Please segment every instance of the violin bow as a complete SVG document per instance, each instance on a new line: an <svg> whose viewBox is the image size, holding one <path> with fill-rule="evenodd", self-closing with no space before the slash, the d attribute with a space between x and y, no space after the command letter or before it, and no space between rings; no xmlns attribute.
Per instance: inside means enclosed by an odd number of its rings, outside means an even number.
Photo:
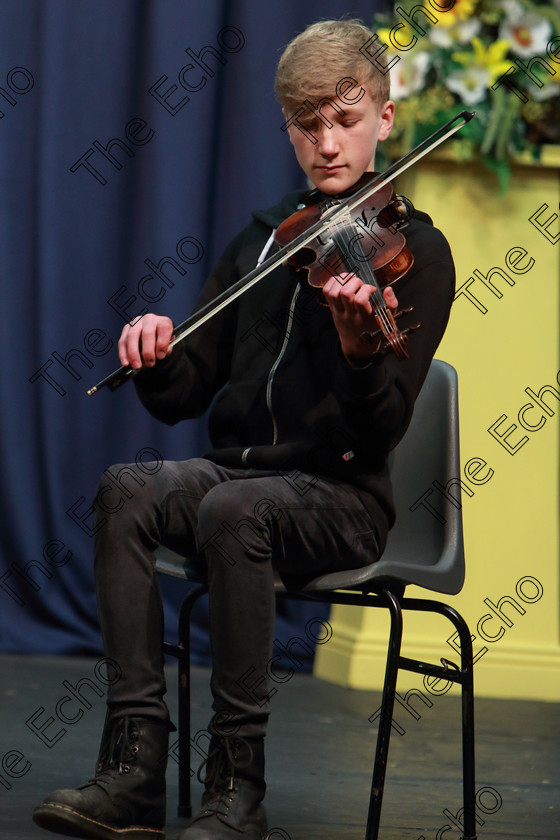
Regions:
<svg viewBox="0 0 560 840"><path fill-rule="evenodd" d="M200 326L209 320L307 244L325 227L340 220L357 207L366 199L409 168L458 131L474 117L476 112L462 111L438 129L431 135L348 198L326 211L323 216L290 242L211 301L195 312L175 328L175 334L168 347L172 347L183 340ZM105 386L114 391L143 368L134 369L129 366L123 366L106 377L86 392L92 396Z"/></svg>

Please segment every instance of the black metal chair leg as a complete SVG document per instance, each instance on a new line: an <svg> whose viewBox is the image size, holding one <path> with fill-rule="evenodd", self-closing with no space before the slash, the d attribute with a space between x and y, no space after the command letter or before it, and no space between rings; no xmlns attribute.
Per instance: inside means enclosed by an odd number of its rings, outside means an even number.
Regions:
<svg viewBox="0 0 560 840"><path fill-rule="evenodd" d="M455 625L459 635L461 650L461 669L463 673L462 687L462 734L463 756L463 809L464 829L463 840L477 840L476 827L475 760L474 701L472 637L466 623L460 614L450 606L443 604L441 612Z"/></svg>
<svg viewBox="0 0 560 840"><path fill-rule="evenodd" d="M393 711L398 673L398 662L400 654L403 624L401 607L397 598L391 591L385 589L379 594L386 597L391 616L391 626L379 724L368 815L365 840L377 840L380 824L382 801L389 745L392 726Z"/></svg>
<svg viewBox="0 0 560 840"><path fill-rule="evenodd" d="M179 817L192 817L191 789L190 780L191 776L190 755L191 726L190 707L191 700L190 681L190 642L191 612L198 599L208 591L208 586L200 585L187 594L181 605L178 622L179 647L183 650L178 663L178 695L179 749L179 797L177 813Z"/></svg>

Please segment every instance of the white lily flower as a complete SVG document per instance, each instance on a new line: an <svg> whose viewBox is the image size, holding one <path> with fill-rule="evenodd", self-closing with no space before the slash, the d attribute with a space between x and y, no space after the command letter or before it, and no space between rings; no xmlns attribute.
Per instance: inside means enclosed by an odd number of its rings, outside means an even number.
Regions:
<svg viewBox="0 0 560 840"><path fill-rule="evenodd" d="M465 105L472 106L484 100L491 80L490 71L486 68L473 66L464 70L460 70L453 73L447 78L445 83L448 89L457 94Z"/></svg>
<svg viewBox="0 0 560 840"><path fill-rule="evenodd" d="M408 97L411 94L417 92L423 88L425 77L429 67L430 61L429 53L425 51L419 51L411 54L407 53L399 56L400 60L390 69L391 89L391 99L396 100Z"/></svg>
<svg viewBox="0 0 560 840"><path fill-rule="evenodd" d="M513 54L523 58L528 58L536 55L545 54L547 46L553 31L550 21L533 12L527 12L514 1L511 4L511 14L508 10L508 17L501 22L498 35L500 39L510 40L511 45L510 49Z"/></svg>
<svg viewBox="0 0 560 840"><path fill-rule="evenodd" d="M449 27L440 27L434 26L430 28L428 35L431 42L437 46L443 48L450 48L459 43L464 44L472 40L480 31L482 24L479 18L471 18L467 20L458 22Z"/></svg>

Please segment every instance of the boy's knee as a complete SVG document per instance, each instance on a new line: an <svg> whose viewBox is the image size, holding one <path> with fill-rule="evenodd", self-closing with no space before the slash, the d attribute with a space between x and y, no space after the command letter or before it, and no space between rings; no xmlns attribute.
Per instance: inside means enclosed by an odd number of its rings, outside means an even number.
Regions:
<svg viewBox="0 0 560 840"><path fill-rule="evenodd" d="M208 492L201 502L198 513L198 531L201 550L230 560L239 555L248 552L251 556L256 548L260 556L263 547L269 544L269 529L264 521L256 517L249 487L240 487L238 482L234 486L230 483L217 486Z"/></svg>
<svg viewBox="0 0 560 840"><path fill-rule="evenodd" d="M98 484L94 505L97 519L105 515L110 515L118 513L127 507L131 507L134 499L137 504L149 494L153 494L153 479L139 470L136 464L116 464L105 470Z"/></svg>
<svg viewBox="0 0 560 840"><path fill-rule="evenodd" d="M216 486L206 493L199 506L198 516L199 530L204 531L212 530L225 522L234 527L239 520L251 515L251 510L247 503L247 499L242 490L232 487L230 481Z"/></svg>

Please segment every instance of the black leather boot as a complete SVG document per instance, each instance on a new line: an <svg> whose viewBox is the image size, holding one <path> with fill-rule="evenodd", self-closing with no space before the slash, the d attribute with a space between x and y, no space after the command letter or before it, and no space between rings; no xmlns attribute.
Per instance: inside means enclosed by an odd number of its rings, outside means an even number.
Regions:
<svg viewBox="0 0 560 840"><path fill-rule="evenodd" d="M244 738L236 736L224 736L218 737L213 735L209 754L199 771L199 776L206 763L205 791L202 797L202 807L189 826L180 836L180 840L262 840L267 831L267 822L265 810L262 804L266 788L264 777L264 738Z"/></svg>
<svg viewBox="0 0 560 840"><path fill-rule="evenodd" d="M66 836L104 840L160 840L164 837L166 796L165 775L167 761L169 724L138 717L125 717L113 721L105 728L97 764L95 778L75 790L58 790L48 795L33 813L33 821L41 827Z"/></svg>

